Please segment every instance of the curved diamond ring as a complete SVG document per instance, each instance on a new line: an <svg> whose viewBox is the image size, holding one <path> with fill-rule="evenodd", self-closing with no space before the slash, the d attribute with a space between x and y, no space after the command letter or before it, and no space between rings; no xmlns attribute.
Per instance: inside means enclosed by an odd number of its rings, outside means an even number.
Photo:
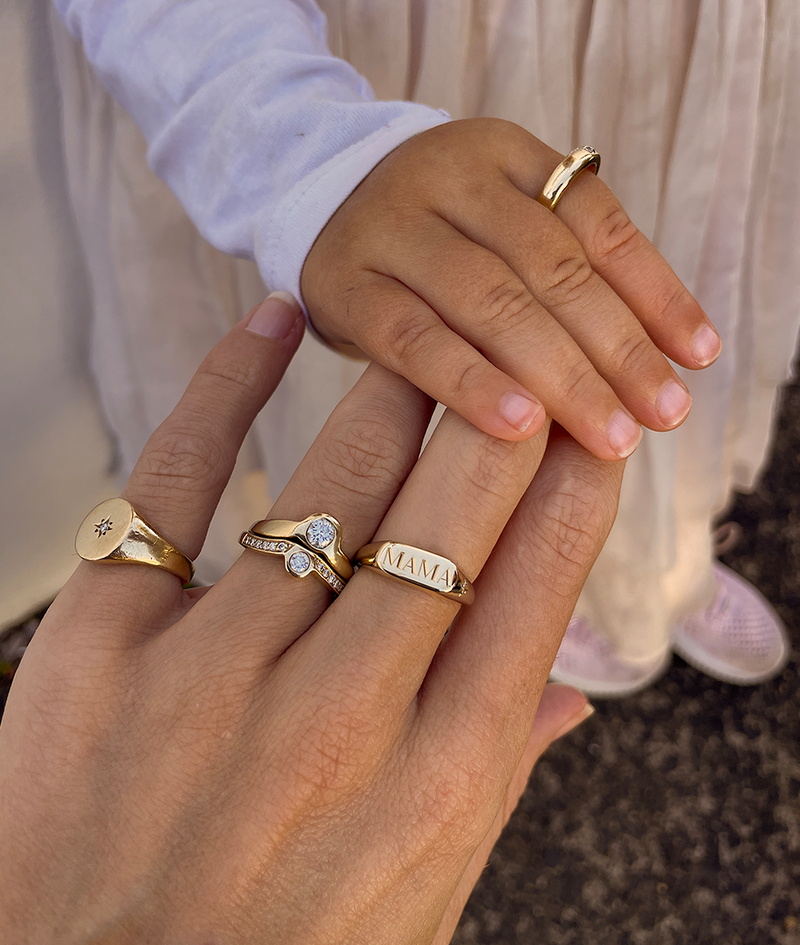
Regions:
<svg viewBox="0 0 800 945"><path fill-rule="evenodd" d="M274 519L257 521L249 531L260 537L294 540L311 552L323 558L331 569L346 582L353 574L353 566L341 548L342 529L340 524L336 518L326 513L314 513L300 522Z"/></svg>
<svg viewBox="0 0 800 945"><path fill-rule="evenodd" d="M338 596L348 582L332 569L323 557L307 548L296 538L279 540L266 538L251 530L243 533L238 541L245 547L261 553L282 555L287 572L293 576L301 578L313 574Z"/></svg>

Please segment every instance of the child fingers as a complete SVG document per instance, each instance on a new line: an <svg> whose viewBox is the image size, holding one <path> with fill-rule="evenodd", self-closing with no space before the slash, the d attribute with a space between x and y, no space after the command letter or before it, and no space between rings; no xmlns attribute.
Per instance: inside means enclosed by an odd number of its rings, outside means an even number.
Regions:
<svg viewBox="0 0 800 945"><path fill-rule="evenodd" d="M382 316L362 337L360 331L355 340L365 353L391 370L402 375L437 401L451 407L482 431L502 439L518 440L530 437L540 430L545 420L545 411L540 400L530 390L495 366L459 334L449 328L422 298L391 277L375 273L372 279L352 293L348 305L371 313L380 312Z"/></svg>
<svg viewBox="0 0 800 945"><path fill-rule="evenodd" d="M640 396L620 399L608 380L555 318L544 308L515 273L493 253L466 238L444 222L439 233L412 256L398 255L393 272L431 306L441 319L508 376L512 377L541 400L548 414L565 426L585 447L603 459L614 460L629 455L641 439L641 429L627 409L630 403L648 416L656 411ZM656 357L656 367L671 376L673 372L637 324L638 330ZM657 389L666 382L657 377L653 385ZM612 378L617 377L608 364L602 363Z"/></svg>
<svg viewBox="0 0 800 945"><path fill-rule="evenodd" d="M465 302L476 311L475 320L480 329L488 322L495 333L509 323L511 328L530 307L530 298L535 299L567 332L637 420L654 430L672 429L685 419L692 403L688 390L628 306L592 267L578 240L556 216L503 180L475 197L480 213L449 221L474 244L486 248L494 258L479 266L477 259L458 261L467 254L454 234L448 260L427 258L441 270L452 272L451 282L469 287L465 270L481 273L482 282ZM586 446L584 439L577 431L576 436ZM480 338L476 342L486 351Z"/></svg>
<svg viewBox="0 0 800 945"><path fill-rule="evenodd" d="M700 306L653 244L638 230L615 195L599 176L584 172L573 179L556 207L555 213L579 241L592 267L631 309L660 350L674 361L687 368L700 369L713 363L721 352L721 341L714 327ZM530 156L524 165L516 154L510 175L514 183L531 197L536 197L544 183L540 173L532 173ZM540 165L542 144L531 139Z"/></svg>

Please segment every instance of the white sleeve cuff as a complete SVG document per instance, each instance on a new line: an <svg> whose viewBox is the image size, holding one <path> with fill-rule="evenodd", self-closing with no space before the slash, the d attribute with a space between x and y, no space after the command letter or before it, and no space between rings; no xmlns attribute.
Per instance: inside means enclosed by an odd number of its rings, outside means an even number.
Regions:
<svg viewBox="0 0 800 945"><path fill-rule="evenodd" d="M307 315L300 289L300 275L306 258L316 238L337 209L377 164L400 144L419 133L450 121L450 117L445 111L435 111L423 106L410 106L408 110L379 129L328 160L299 182L280 200L270 220L255 219L254 254L262 275L270 289L291 292L301 303Z"/></svg>

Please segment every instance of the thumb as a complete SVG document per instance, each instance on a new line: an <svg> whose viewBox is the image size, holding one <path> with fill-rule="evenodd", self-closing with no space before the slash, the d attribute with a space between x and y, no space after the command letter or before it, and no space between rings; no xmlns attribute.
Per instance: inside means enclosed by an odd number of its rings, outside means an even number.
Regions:
<svg viewBox="0 0 800 945"><path fill-rule="evenodd" d="M517 768L509 783L502 805L491 827L472 857L446 910L432 945L446 945L450 942L466 902L487 862L489 855L522 796L535 763L552 743L591 716L594 710L583 694L571 687L559 684L549 684L544 687L529 738Z"/></svg>

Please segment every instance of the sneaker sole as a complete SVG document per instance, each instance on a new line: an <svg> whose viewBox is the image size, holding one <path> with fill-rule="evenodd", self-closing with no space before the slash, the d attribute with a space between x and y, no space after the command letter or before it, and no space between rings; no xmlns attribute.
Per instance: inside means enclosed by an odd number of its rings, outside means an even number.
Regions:
<svg viewBox="0 0 800 945"><path fill-rule="evenodd" d="M578 676L567 672L561 671L555 666L551 670L549 678L555 682L572 686L591 698L622 698L638 693L656 681L668 671L672 661L672 653L668 652L661 663L634 684L605 682Z"/></svg>

